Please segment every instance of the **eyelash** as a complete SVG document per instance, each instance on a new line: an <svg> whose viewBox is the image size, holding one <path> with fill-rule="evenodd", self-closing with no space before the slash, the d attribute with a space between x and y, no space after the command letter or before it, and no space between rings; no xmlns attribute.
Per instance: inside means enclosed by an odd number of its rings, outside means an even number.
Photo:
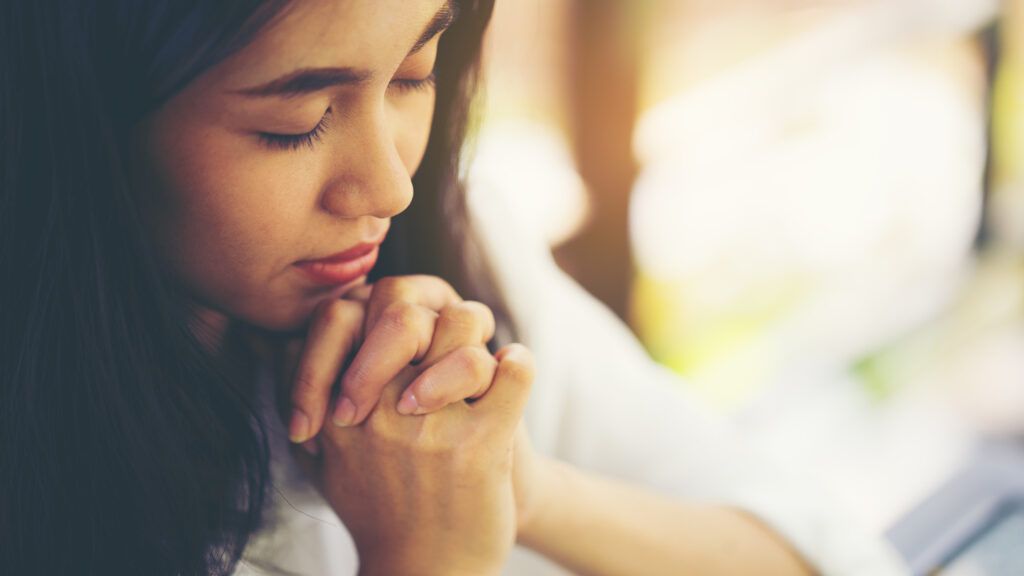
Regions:
<svg viewBox="0 0 1024 576"><path fill-rule="evenodd" d="M315 144L320 143L322 135L328 124L328 119L332 113L332 109L328 108L319 122L311 131L301 134L289 134L259 133L259 137L262 143L271 149L286 150L297 150L303 147L314 148ZM423 79L397 79L392 81L389 87L401 94L419 91L428 91L434 89L436 82L435 73Z"/></svg>
<svg viewBox="0 0 1024 576"><path fill-rule="evenodd" d="M396 79L391 82L391 87L401 93L419 91L427 91L436 87L436 74L432 73L428 77L421 79Z"/></svg>
<svg viewBox="0 0 1024 576"><path fill-rule="evenodd" d="M327 125L327 121L333 110L329 107L318 123L311 131L301 134L289 134L259 133L259 138L263 144L272 149L284 149L297 150L305 146L312 149L316 143L320 142L323 133Z"/></svg>

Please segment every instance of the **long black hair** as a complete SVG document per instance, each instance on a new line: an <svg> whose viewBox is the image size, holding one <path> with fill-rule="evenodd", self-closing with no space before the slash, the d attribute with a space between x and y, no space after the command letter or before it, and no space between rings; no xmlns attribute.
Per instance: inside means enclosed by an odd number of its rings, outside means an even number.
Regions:
<svg viewBox="0 0 1024 576"><path fill-rule="evenodd" d="M142 223L128 165L132 128L208 68L243 47L290 4L280 0L6 0L0 3L0 362L0 574L227 574L233 570L251 535L261 527L262 509L269 482L267 438L252 394L236 366L203 347L189 326L188 302L164 279ZM491 14L493 0L460 0L461 17L442 40L438 61L438 103L426 159L415 179L417 195L414 207L397 221L377 274L424 272L448 277L463 293L503 310L488 274L470 270L465 254L472 253L465 217L458 185L458 165L483 31ZM410 238L435 238L432 243L409 243Z"/></svg>

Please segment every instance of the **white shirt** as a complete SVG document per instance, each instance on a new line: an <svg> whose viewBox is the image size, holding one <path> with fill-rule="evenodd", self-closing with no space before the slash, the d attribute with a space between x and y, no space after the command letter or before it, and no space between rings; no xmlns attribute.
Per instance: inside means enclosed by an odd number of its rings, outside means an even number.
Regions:
<svg viewBox="0 0 1024 576"><path fill-rule="evenodd" d="M535 449L586 470L625 480L683 500L719 503L744 509L780 534L822 574L840 576L888 576L909 573L887 543L863 533L797 473L780 470L746 449L725 424L705 410L696 398L689 396L678 377L649 358L627 327L557 267L543 241L518 225L523 219L498 197L470 195L470 209L485 250L519 331L520 340L532 350L536 363L536 378L524 418ZM261 570L252 565L255 559L269 559L275 566L299 574L340 576L357 574L358 558L352 539L335 513L303 476L289 454L287 434L272 405L271 380L265 373L262 384L271 437L272 477L275 489L267 510L267 528L255 536L236 575L274 574L277 569ZM567 573L543 558L517 546L510 557L504 574L541 576Z"/></svg>

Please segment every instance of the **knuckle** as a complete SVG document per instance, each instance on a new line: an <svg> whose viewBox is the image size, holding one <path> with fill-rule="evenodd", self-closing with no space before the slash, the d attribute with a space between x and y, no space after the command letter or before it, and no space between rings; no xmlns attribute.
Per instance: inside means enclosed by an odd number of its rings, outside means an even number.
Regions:
<svg viewBox="0 0 1024 576"><path fill-rule="evenodd" d="M297 402L302 402L315 400L319 389L315 381L310 374L304 373L300 373L295 377L293 392L293 399Z"/></svg>
<svg viewBox="0 0 1024 576"><path fill-rule="evenodd" d="M437 276L422 274L403 277L405 283L403 289L420 294L432 294L446 300L461 301L453 286L445 280Z"/></svg>
<svg viewBox="0 0 1024 576"><path fill-rule="evenodd" d="M460 305L470 310L479 318L488 319L488 318L493 319L493 312L490 307L483 303L478 301L470 301L461 302Z"/></svg>
<svg viewBox="0 0 1024 576"><path fill-rule="evenodd" d="M376 389L375 383L369 378L369 374L367 370L359 370L343 380L342 391L343 395L351 400L356 405L358 413L359 408L371 402L379 393Z"/></svg>
<svg viewBox="0 0 1024 576"><path fill-rule="evenodd" d="M413 291L413 286L408 277L404 276L392 276L382 278L375 284L375 288L372 295L373 298L384 301L400 300L409 295Z"/></svg>
<svg viewBox="0 0 1024 576"><path fill-rule="evenodd" d="M365 367L352 367L342 378L341 393L348 398L358 407L369 401L373 395L372 384L369 380L369 370Z"/></svg>
<svg viewBox="0 0 1024 576"><path fill-rule="evenodd" d="M507 361L499 368L499 372L503 380L507 380L526 385L532 384L533 378L533 372L531 368L515 361Z"/></svg>
<svg viewBox="0 0 1024 576"><path fill-rule="evenodd" d="M453 286L448 282L438 276L428 275L419 275L410 277L424 284L431 284L438 288L448 291L454 292Z"/></svg>
<svg viewBox="0 0 1024 576"><path fill-rule="evenodd" d="M481 318L478 311L471 308L460 303L447 306L440 311L439 321L446 330L457 331L461 333L474 331L481 326Z"/></svg>
<svg viewBox="0 0 1024 576"><path fill-rule="evenodd" d="M391 291L397 283L401 281L401 277L393 276L388 276L378 279L374 284L374 293Z"/></svg>
<svg viewBox="0 0 1024 576"><path fill-rule="evenodd" d="M381 316L380 321L386 329L400 331L414 324L418 315L415 306L407 302L401 301L390 303L385 309Z"/></svg>
<svg viewBox="0 0 1024 576"><path fill-rule="evenodd" d="M479 382L485 380L489 382L494 377L497 362L486 350L478 346L469 346L458 349L457 354L463 368L472 375L474 381Z"/></svg>
<svg viewBox="0 0 1024 576"><path fill-rule="evenodd" d="M520 345L513 345L507 354L504 356L497 369L500 377L524 384L531 384L534 378L535 371L532 353L527 349Z"/></svg>

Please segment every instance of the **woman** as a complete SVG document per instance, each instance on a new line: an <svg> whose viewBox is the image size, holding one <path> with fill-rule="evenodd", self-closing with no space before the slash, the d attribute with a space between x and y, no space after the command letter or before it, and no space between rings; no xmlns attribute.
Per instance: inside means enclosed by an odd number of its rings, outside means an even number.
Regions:
<svg viewBox="0 0 1024 576"><path fill-rule="evenodd" d="M285 573L483 574L500 572L515 541L575 571L599 574L884 573L897 569L870 541L839 540L830 519L739 455L614 323L538 256L535 270L510 257L498 206L480 209L481 242L473 242L456 180L480 40L493 6L487 0L107 1L13 0L2 5L0 111L3 157L0 252L5 281L0 348L0 574L180 574ZM506 343L519 330L536 350L540 397L528 416L536 451L519 423L535 373L531 350ZM592 382L602 398L569 392L555 381ZM579 348L592 330L622 354ZM554 319L551 331L528 313L531 305ZM640 411L633 420L604 418L629 406ZM584 467L647 485L647 489L583 471ZM511 282L520 272L538 280L534 287Z"/></svg>

